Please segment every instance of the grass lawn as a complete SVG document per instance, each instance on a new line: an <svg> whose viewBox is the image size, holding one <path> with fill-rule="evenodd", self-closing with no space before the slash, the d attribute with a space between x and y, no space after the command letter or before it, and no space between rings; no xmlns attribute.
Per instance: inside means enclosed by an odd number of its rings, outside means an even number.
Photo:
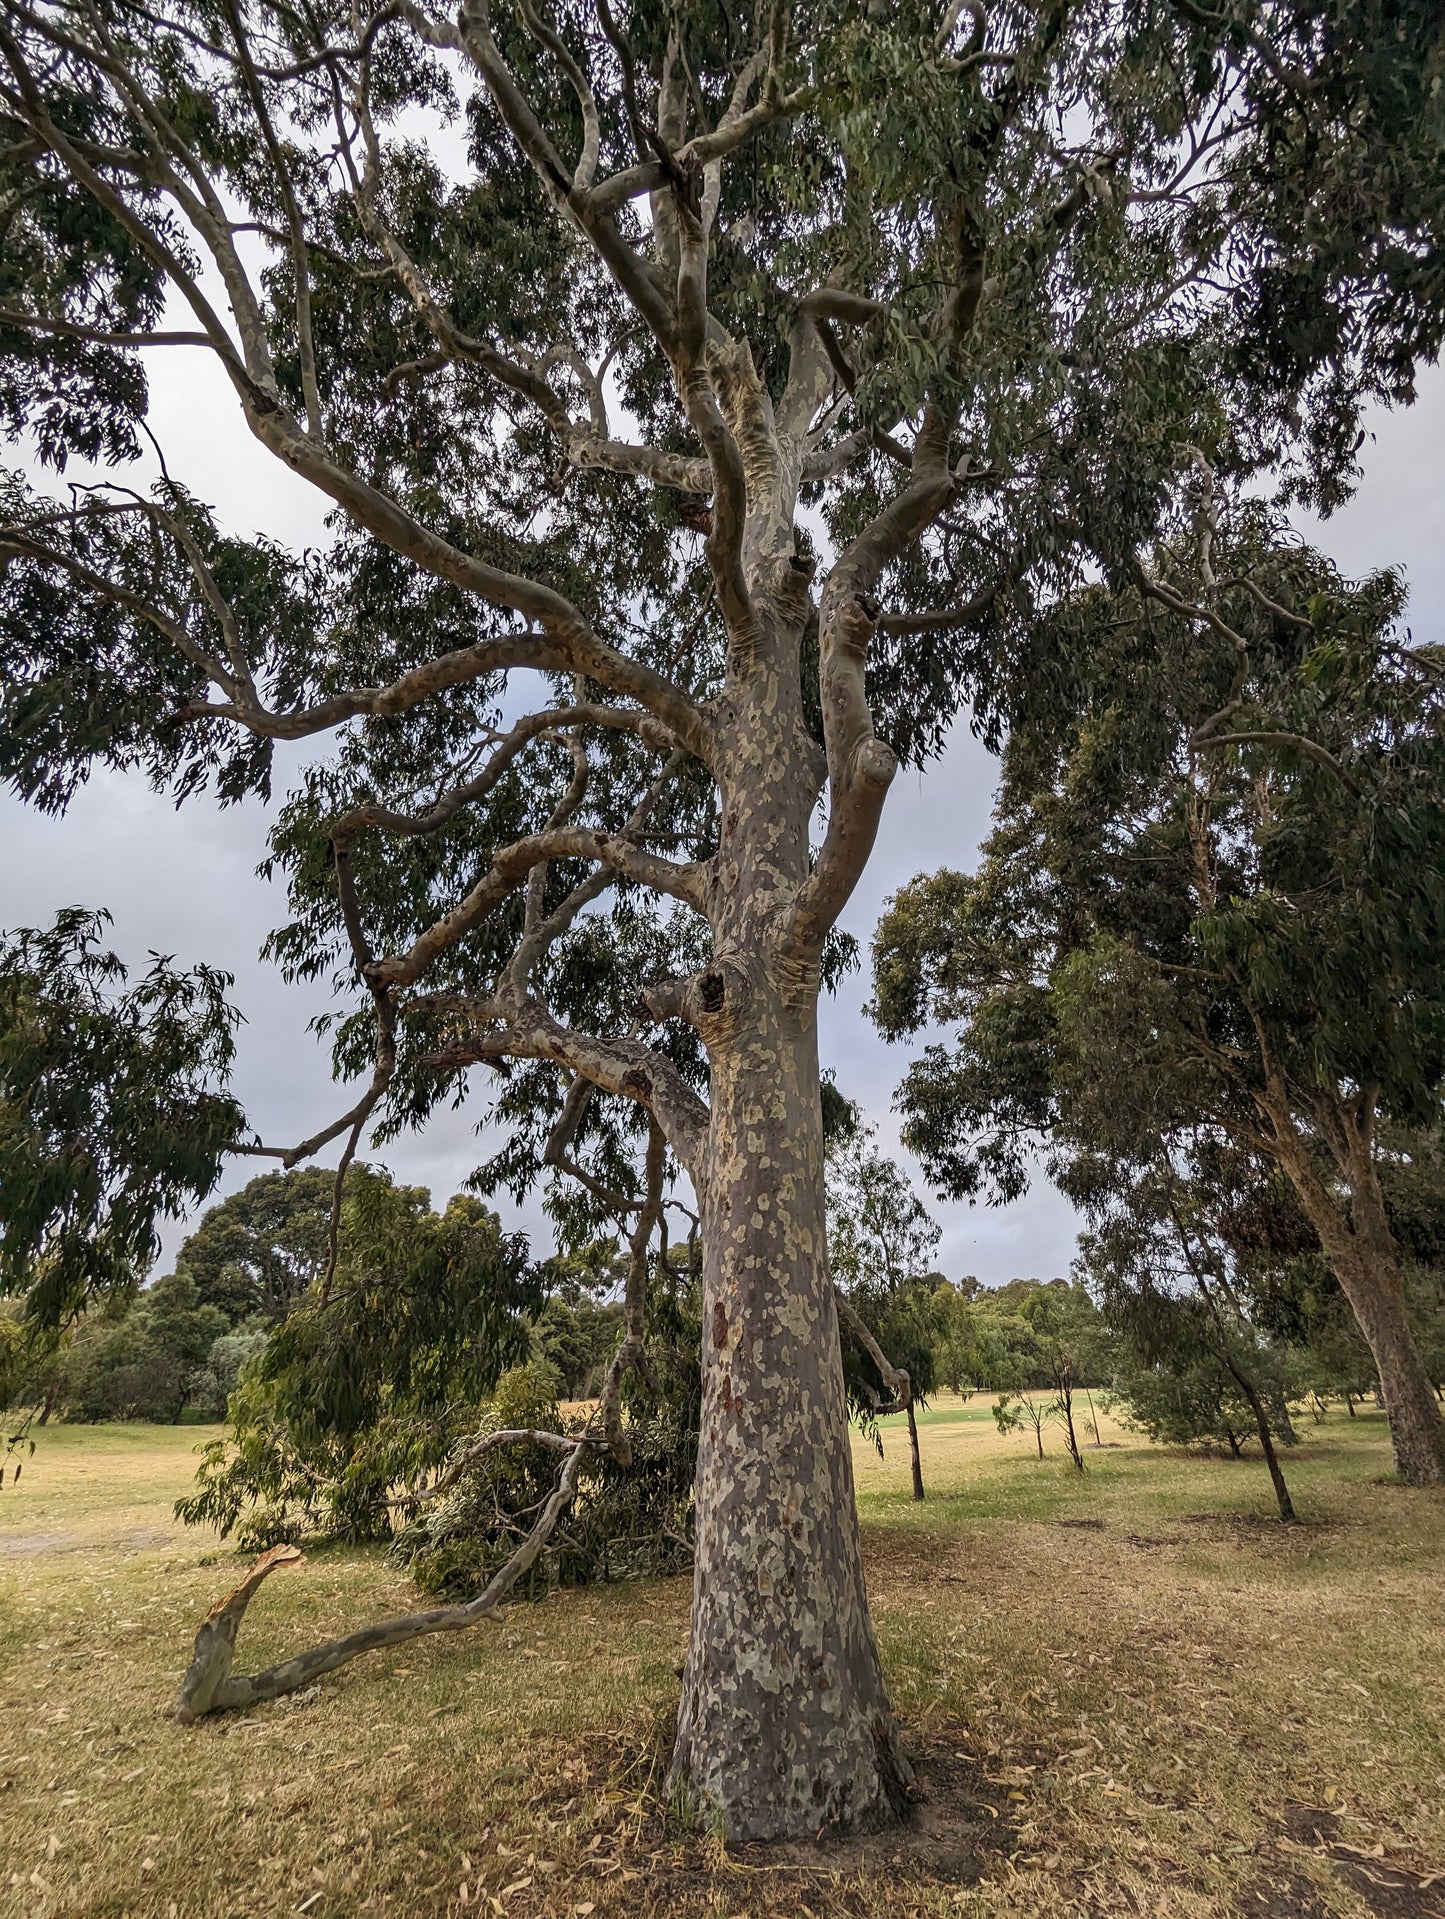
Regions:
<svg viewBox="0 0 1445 1919"><path fill-rule="evenodd" d="M855 1449L869 1581L891 1683L921 1775L917 1829L828 1848L724 1851L714 1839L670 1827L656 1801L690 1596L686 1580L559 1594L474 1630L363 1659L298 1698L180 1730L165 1716L199 1619L241 1570L232 1552L170 1520L206 1428L46 1428L17 1488L0 1493L0 1910L47 1919L242 1919L243 1915L537 1916L962 1915L1241 1915L1243 1919L1445 1919L1445 1498L1392 1485L1383 1419L1334 1411L1285 1461L1302 1526L1278 1527L1263 1466L1159 1452L1105 1421L1080 1480L1051 1436L1041 1463L1029 1435L999 1438L985 1402L942 1401L921 1420L927 1502L910 1502L904 1437L888 1422L886 1460L861 1439ZM241 1634L237 1665L247 1670L416 1599L375 1552L324 1552L263 1588Z"/></svg>

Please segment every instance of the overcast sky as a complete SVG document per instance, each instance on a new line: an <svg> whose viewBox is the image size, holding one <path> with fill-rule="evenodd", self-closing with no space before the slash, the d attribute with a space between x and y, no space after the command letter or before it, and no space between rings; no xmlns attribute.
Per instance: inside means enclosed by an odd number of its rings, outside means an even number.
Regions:
<svg viewBox="0 0 1445 1919"><path fill-rule="evenodd" d="M0 796L0 926L44 924L63 905L105 906L114 914L113 945L134 966L152 949L173 954L182 966L204 960L232 971L243 1014L235 1088L257 1130L268 1142L301 1139L351 1102L330 1080L327 1055L305 1028L327 999L322 988L289 988L257 956L265 934L285 916L284 893L255 875L276 803L219 811L202 796L179 812L140 781L101 772L60 820L37 817L8 794ZM1411 588L1411 621L1418 638L1445 639L1445 377L1435 368L1422 381L1420 403L1410 412L1376 418L1362 457L1365 478L1353 503L1324 527L1300 523L1348 572L1403 566ZM173 473L239 533L264 532L295 547L324 540L319 497L255 444L243 428L232 394L201 351L151 352L152 424ZM972 736L964 718L942 760L924 775L901 774L892 789L873 861L843 920L866 948L885 900L912 875L945 864L968 868L987 827L997 765ZM1067 1272L1077 1225L1068 1204L1041 1179L1026 1198L1004 1209L931 1202L943 1230L939 1264L952 1278L972 1272L988 1283ZM884 1046L861 1013L869 991L866 969L822 1009L822 1055L844 1091L860 1101L886 1147L897 1147L892 1093L908 1062L908 1050ZM397 1176L430 1187L437 1203L456 1189L483 1155L466 1112L440 1116L424 1134L393 1143L384 1157ZM518 1213L508 1221L531 1229L537 1251L549 1248L548 1228L535 1206ZM256 1161L235 1162L221 1189L229 1191L257 1173ZM29 465L24 449L11 449L10 463ZM171 1250L185 1227L178 1222L166 1236Z"/></svg>

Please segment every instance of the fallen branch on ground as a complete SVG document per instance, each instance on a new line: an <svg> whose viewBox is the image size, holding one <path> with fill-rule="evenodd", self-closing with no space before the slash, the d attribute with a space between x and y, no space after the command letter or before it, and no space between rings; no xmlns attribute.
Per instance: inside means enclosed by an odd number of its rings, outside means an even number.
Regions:
<svg viewBox="0 0 1445 1919"><path fill-rule="evenodd" d="M555 1486L531 1532L476 1598L463 1605L431 1609L382 1621L323 1644L254 1675L235 1675L231 1669L236 1636L250 1599L273 1570L304 1564L304 1555L294 1546L278 1546L263 1554L238 1586L207 1615L195 1637L193 1653L173 1710L180 1724L191 1724L208 1713L252 1706L299 1689L365 1653L435 1632L464 1630L495 1613L520 1578L536 1563L563 1512L574 1498L585 1451L603 1442L587 1437L577 1438Z"/></svg>

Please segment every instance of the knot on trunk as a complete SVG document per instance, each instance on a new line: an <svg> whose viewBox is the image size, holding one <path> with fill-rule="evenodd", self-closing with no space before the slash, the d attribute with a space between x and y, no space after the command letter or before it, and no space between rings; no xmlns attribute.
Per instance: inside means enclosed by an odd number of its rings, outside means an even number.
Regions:
<svg viewBox="0 0 1445 1919"><path fill-rule="evenodd" d="M752 998L751 982L742 967L725 958L716 958L706 969L685 978L668 981L642 992L637 1002L639 1013L656 1025L672 1018L682 1018L695 1027L707 1043L716 1044L733 1033Z"/></svg>

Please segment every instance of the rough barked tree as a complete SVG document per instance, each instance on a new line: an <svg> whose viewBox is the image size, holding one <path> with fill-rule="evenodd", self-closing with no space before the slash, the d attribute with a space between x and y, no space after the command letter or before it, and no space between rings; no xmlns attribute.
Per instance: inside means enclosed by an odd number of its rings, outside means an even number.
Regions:
<svg viewBox="0 0 1445 1919"><path fill-rule="evenodd" d="M7 0L0 26L4 246L0 404L49 459L133 457L146 390L138 349L212 354L254 439L334 507L332 546L303 556L223 534L177 482L5 500L3 771L35 802L59 808L97 759L228 800L268 790L273 743L341 733L333 758L307 775L274 837L297 908L274 950L295 971L341 970L361 1001L338 1029L338 1065L371 1078L348 1114L283 1159L421 1118L467 1063L506 1061L557 1130L514 1160L566 1168L587 1115L633 1101L654 1159L669 1149L697 1190L705 1286L696 1604L672 1773L740 1837L807 1831L899 1804L907 1780L863 1594L825 1237L815 1004L828 936L865 862L895 763L936 747L970 684L1087 555L1126 565L1187 442L1223 461L1275 458L1282 440L1221 423L1277 203L1259 195L1278 119L1313 128L1311 9L1033 0L1019 5L665 9L565 0L554 14L391 0L373 12L328 0ZM221 1669L262 1569L204 1628L187 1713L259 1695ZM643 1284L661 1180L620 1195L643 1242L629 1283ZM270 1676L275 1691L380 1641L364 1636ZM1329 93L1318 120L1355 172L1352 118ZM1363 361L1351 340L1327 342L1349 403ZM1317 355L1268 364L1272 389L1309 383ZM571 1442L543 1528L572 1496L582 1451ZM475 1603L407 1631L464 1626L496 1601L496 1581ZM544 691L526 707L506 677L525 670ZM808 826L825 791L828 824L815 856ZM683 963L639 973L638 952Z"/></svg>
<svg viewBox="0 0 1445 1919"><path fill-rule="evenodd" d="M931 1046L908 1076L906 1140L953 1191L1020 1190L1028 1175L1027 1142L1047 1139L1056 1176L1086 1207L1120 1162L1141 1165L1210 1131L1286 1176L1374 1356L1400 1471L1414 1485L1445 1481L1445 1426L1410 1327L1402 1264L1382 1186L1381 1126L1434 1129L1445 1093L1445 783L1439 659L1399 630L1400 583L1386 574L1355 587L1251 504L1227 506L1206 470L1172 533L1124 589L1091 589L1058 607L1037 627L1035 666L1020 684L995 831L976 879L945 872L904 889L880 930L877 952L879 1017L893 1034L914 1030L925 1015L963 1020L958 1050Z"/></svg>

